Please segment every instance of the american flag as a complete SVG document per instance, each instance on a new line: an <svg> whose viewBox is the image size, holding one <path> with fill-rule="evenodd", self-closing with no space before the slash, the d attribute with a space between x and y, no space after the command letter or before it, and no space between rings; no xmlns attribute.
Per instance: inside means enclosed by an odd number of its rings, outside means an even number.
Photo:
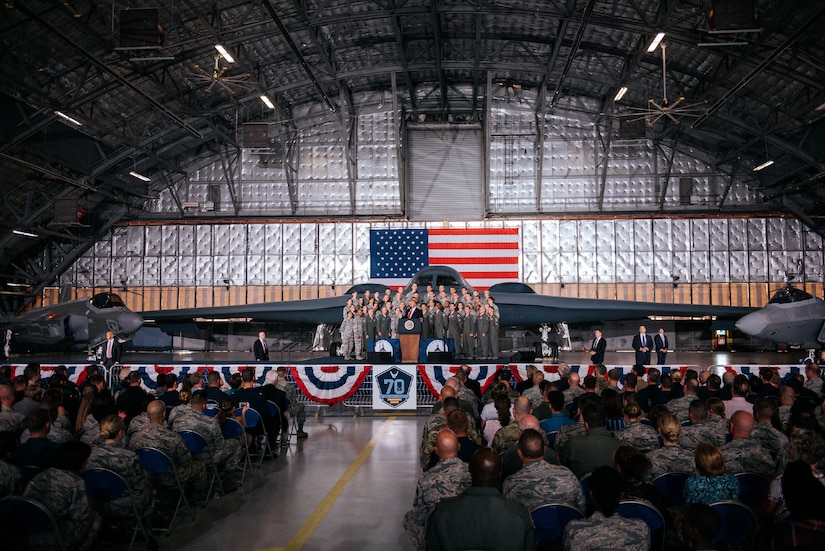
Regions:
<svg viewBox="0 0 825 551"><path fill-rule="evenodd" d="M430 229L404 229L370 230L370 273L372 279L379 279L390 285L405 284L418 270L431 265L446 265L458 270L473 286L483 289L502 281L519 280L519 228L434 228Z"/></svg>

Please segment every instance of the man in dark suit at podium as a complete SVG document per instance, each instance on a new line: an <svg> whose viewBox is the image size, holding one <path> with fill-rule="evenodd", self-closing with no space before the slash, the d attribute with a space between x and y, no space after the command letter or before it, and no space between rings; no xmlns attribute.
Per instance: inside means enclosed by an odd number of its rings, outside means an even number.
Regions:
<svg viewBox="0 0 825 551"><path fill-rule="evenodd" d="M604 355L606 348L606 341L603 337L600 329L596 329L594 332L594 337L590 350L591 359L589 364L595 365L602 364L604 360Z"/></svg>
<svg viewBox="0 0 825 551"><path fill-rule="evenodd" d="M646 334L646 326L639 326L639 333L633 339L632 346L636 354L636 364L641 365L649 365L651 356L650 351L654 345L653 340L650 336Z"/></svg>
<svg viewBox="0 0 825 551"><path fill-rule="evenodd" d="M268 346L267 347L265 332L261 331L258 335L258 339L254 342L253 348L254 356L256 361L269 361Z"/></svg>
<svg viewBox="0 0 825 551"><path fill-rule="evenodd" d="M412 298L410 302L408 309L405 313L405 319L416 319L420 320L424 317L420 308L418 308L416 299Z"/></svg>

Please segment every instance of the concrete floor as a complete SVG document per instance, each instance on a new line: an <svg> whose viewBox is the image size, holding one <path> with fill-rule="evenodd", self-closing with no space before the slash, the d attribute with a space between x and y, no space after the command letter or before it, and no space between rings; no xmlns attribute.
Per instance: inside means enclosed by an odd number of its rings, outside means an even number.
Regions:
<svg viewBox="0 0 825 551"><path fill-rule="evenodd" d="M402 526L403 515L412 505L417 481L421 473L418 464L418 447L425 418L411 416L308 418L305 428L310 438L293 445L275 461L265 461L261 469L255 469L254 483L247 482L244 493L236 491L215 500L205 509L197 508L195 522L185 518L169 537L159 537L162 550L232 549L241 551L272 550L399 550L406 551L414 549Z"/></svg>

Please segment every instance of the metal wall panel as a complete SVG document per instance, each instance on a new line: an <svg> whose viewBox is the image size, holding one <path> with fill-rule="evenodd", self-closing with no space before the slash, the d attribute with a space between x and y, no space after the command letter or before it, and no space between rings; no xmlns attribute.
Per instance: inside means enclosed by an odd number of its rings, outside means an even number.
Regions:
<svg viewBox="0 0 825 551"><path fill-rule="evenodd" d="M630 292L637 298L653 294L653 284L669 286L678 277L679 293L691 292L697 301L701 289L708 289L701 300L741 301L741 293L733 287L749 289L751 303L758 298L747 284L780 284L800 266L804 272L796 279L821 284L824 257L822 239L812 232L802 232L798 220L787 218L632 219L532 219L462 223L451 227L518 227L521 238L520 274L523 281L538 286L566 284L564 289L552 287L566 296L623 296ZM76 286L110 289L144 287L198 287L196 302L233 300L223 294L227 278L231 287L267 285L280 295L315 296L321 285L339 292L354 283L369 280L369 233L371 229L441 227L443 223L297 222L283 223L251 223L118 227L68 269L66 282ZM183 296L162 294L163 304L182 304ZM295 292L276 287L287 285Z"/></svg>

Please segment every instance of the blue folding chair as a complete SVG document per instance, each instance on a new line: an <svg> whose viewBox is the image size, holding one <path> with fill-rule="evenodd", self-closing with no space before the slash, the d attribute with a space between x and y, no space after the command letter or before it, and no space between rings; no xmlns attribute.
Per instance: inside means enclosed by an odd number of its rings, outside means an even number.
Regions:
<svg viewBox="0 0 825 551"><path fill-rule="evenodd" d="M756 515L748 506L741 502L730 500L722 500L709 505L721 515L722 527L712 543L722 544L728 551L740 550L749 551L754 547L758 523Z"/></svg>
<svg viewBox="0 0 825 551"><path fill-rule="evenodd" d="M667 507L681 508L684 504L683 491L686 480L693 475L683 472L668 472L654 478L652 482L656 488L658 493L662 499L663 504Z"/></svg>
<svg viewBox="0 0 825 551"><path fill-rule="evenodd" d="M213 418L215 418L218 414L220 412L220 408L207 405L203 412L206 416Z"/></svg>
<svg viewBox="0 0 825 551"><path fill-rule="evenodd" d="M192 520L195 520L194 510L187 499L184 486L171 459L166 453L159 449L151 447L146 447L135 450L140 460L144 470L151 478L155 484L156 488L177 493L178 497L172 516L167 527L157 529L167 534L170 533L182 504L186 507ZM175 484L170 484L163 477L173 477Z"/></svg>
<svg viewBox="0 0 825 551"><path fill-rule="evenodd" d="M249 449L250 454L258 459L257 466L260 468L266 456L275 457L271 448L266 428L263 423L261 415L254 408L247 408L245 415L245 431L253 437L259 449L254 451ZM235 412L235 416L242 416L243 410L239 407Z"/></svg>
<svg viewBox="0 0 825 551"><path fill-rule="evenodd" d="M33 499L20 496L11 496L0 499L0 531L3 535L3 549L53 549L61 551L65 549L59 527L53 515L44 505Z"/></svg>
<svg viewBox="0 0 825 551"><path fill-rule="evenodd" d="M202 435L195 431L182 431L178 432L194 459L204 454L208 455L207 467L211 473L210 480L205 500L204 507L208 503L212 495L212 491L216 484L220 495L225 495L224 487L220 478L216 461L216 454Z"/></svg>
<svg viewBox="0 0 825 551"><path fill-rule="evenodd" d="M134 520L134 527L129 546L130 551L138 534L141 533L147 545L150 545L150 538L142 520L142 516L130 487L127 482L120 474L105 468L92 468L81 473L85 483L86 494L91 503L93 509L99 512L102 516L119 520ZM108 504L124 497L129 499L133 513L127 516L115 514Z"/></svg>
<svg viewBox="0 0 825 551"><path fill-rule="evenodd" d="M290 438L288 424L286 428L282 425L280 408L275 403L270 400L267 400L268 412L271 418L275 420L279 428L280 447L283 448L288 447Z"/></svg>
<svg viewBox="0 0 825 551"><path fill-rule="evenodd" d="M563 503L549 503L538 507L532 510L531 515L535 528L535 533L534 538L536 545L549 546L558 546L562 544L564 529L568 522L584 518L584 513L577 508L569 504Z"/></svg>
<svg viewBox="0 0 825 551"><path fill-rule="evenodd" d="M764 499L767 495L770 482L769 480L756 473L750 472L743 472L735 474L740 486L739 501L743 502L754 511L760 510L761 505Z"/></svg>
<svg viewBox="0 0 825 551"><path fill-rule="evenodd" d="M248 468L250 479L254 481L254 474L250 458L248 442L243 426L239 422L233 418L227 418L222 428L222 432L224 439L229 440L236 439L240 441L245 451L244 455L241 485L242 493L244 486L246 473Z"/></svg>
<svg viewBox="0 0 825 551"><path fill-rule="evenodd" d="M592 471L582 476L579 482L580 482L584 496L586 505L592 504L592 497L590 491L590 482Z"/></svg>
<svg viewBox="0 0 825 551"><path fill-rule="evenodd" d="M558 430L554 431L553 431L546 433L546 435L550 449L555 447L555 442L558 435Z"/></svg>
<svg viewBox="0 0 825 551"><path fill-rule="evenodd" d="M650 530L651 542L651 550L659 549L664 550L666 524L662 513L654 506L646 501L636 500L621 500L618 507L618 512L622 517L627 518L641 519L647 524Z"/></svg>

